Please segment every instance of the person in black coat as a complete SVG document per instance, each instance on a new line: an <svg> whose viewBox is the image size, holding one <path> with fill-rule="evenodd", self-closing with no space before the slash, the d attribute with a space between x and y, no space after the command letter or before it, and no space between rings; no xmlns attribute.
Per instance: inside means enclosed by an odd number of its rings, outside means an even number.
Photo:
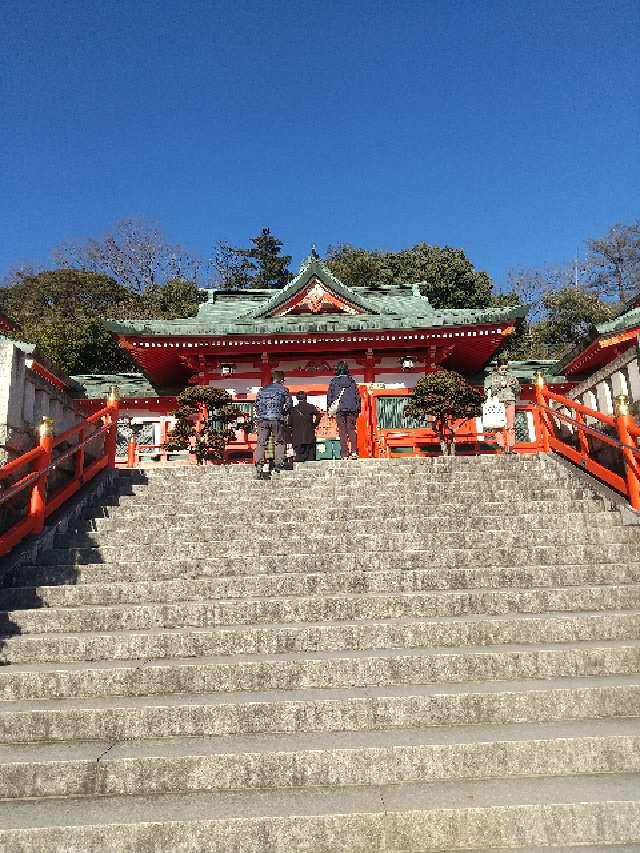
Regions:
<svg viewBox="0 0 640 853"><path fill-rule="evenodd" d="M356 421L361 409L361 399L358 387L350 373L347 364L343 361L339 361L336 366L336 374L330 382L327 394L327 410L331 413L332 404L337 404L337 410L335 414L341 449L341 458L358 459L357 446Z"/></svg>
<svg viewBox="0 0 640 853"><path fill-rule="evenodd" d="M289 423L296 462L315 461L316 431L322 416L318 408L308 402L306 393L302 391L296 394L297 404L291 410L289 414Z"/></svg>

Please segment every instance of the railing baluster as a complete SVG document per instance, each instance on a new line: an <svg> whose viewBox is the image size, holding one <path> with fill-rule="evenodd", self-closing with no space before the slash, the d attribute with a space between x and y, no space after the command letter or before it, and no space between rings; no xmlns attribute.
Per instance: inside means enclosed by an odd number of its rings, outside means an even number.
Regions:
<svg viewBox="0 0 640 853"><path fill-rule="evenodd" d="M40 446L42 453L40 466L43 470L32 488L29 513L32 521L31 532L38 534L42 532L44 528L46 515L46 491L48 475L48 468L52 460L54 419L44 416L40 428Z"/></svg>
<svg viewBox="0 0 640 853"><path fill-rule="evenodd" d="M81 483L83 482L85 459L85 452L84 443L86 436L86 427L83 427L79 430L78 437L79 446L75 456L74 478Z"/></svg>
<svg viewBox="0 0 640 853"><path fill-rule="evenodd" d="M634 510L640 510L640 487L637 464L634 453L630 448L635 442L630 433L632 419L629 413L628 399L626 395L621 395L616 398L616 417L619 439L623 446L622 450L625 466L626 479L629 499L631 505Z"/></svg>

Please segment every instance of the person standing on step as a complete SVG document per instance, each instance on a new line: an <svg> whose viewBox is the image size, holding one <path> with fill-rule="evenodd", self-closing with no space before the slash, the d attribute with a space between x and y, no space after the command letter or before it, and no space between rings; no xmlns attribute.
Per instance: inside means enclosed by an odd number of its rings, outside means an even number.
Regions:
<svg viewBox="0 0 640 853"><path fill-rule="evenodd" d="M327 411L330 417L335 415L340 443L341 459L358 459L356 424L361 408L361 401L359 389L351 374L345 361L339 361L336 366L336 374L330 382L327 394Z"/></svg>
<svg viewBox="0 0 640 853"><path fill-rule="evenodd" d="M292 399L288 390L284 385L284 375L282 371L274 370L272 374L272 382L260 389L256 397L257 433L257 441L254 460L256 467L258 480L269 479L269 472L265 473L265 451L268 439L272 435L275 447L274 471L279 474L283 467L285 452L285 422L292 407Z"/></svg>
<svg viewBox="0 0 640 853"><path fill-rule="evenodd" d="M496 431L496 441L505 453L513 453L515 442L515 415L516 401L520 392L520 383L509 368L508 356L500 354L494 367L485 380L484 387L486 396L497 399L505 405L506 425L505 429Z"/></svg>
<svg viewBox="0 0 640 853"><path fill-rule="evenodd" d="M301 391L296 394L297 403L292 409L289 415L289 421L296 462L316 461L316 430L320 423L322 416L318 408L308 402L306 392Z"/></svg>

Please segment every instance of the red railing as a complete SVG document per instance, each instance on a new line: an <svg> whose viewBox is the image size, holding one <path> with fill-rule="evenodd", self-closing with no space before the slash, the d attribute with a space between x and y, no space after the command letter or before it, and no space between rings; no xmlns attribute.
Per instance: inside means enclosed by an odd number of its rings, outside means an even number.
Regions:
<svg viewBox="0 0 640 853"><path fill-rule="evenodd" d="M46 519L58 509L86 483L104 468L115 466L117 427L119 405L117 389L113 387L106 406L67 431L56 436L52 435L54 427L52 419L44 417L40 428L39 445L0 468L0 510L8 510L16 499L28 490L26 509L22 518L0 533L0 556L6 555L28 535L41 533L44 528ZM47 487L50 474L70 458L74 460L71 479L49 495ZM100 454L87 465L85 450L103 436L103 446ZM57 453L56 448L72 442L71 446ZM5 482L20 474L19 479L5 486Z"/></svg>
<svg viewBox="0 0 640 853"><path fill-rule="evenodd" d="M358 424L358 446L360 457L386 457L399 455L416 456L437 454L440 449L440 438L431 427L381 427L378 421L377 400L386 397L411 399L412 391L407 389L385 389L363 387L362 392L363 405ZM457 421L453 424L455 452L471 454L502 452L497 443L495 431L486 432L477 428L476 418ZM539 412L535 404L526 402L517 403L517 411L530 413L533 424L533 440L516 442L514 449L520 453L540 452L542 448L540 440Z"/></svg>
<svg viewBox="0 0 640 853"><path fill-rule="evenodd" d="M538 376L536 382L536 405L539 415L541 449L546 452L553 450L568 459L599 480L627 497L634 510L640 510L640 450L638 446L640 431L629 411L628 400L624 394L616 398L615 415L608 415L585 406L574 400L552 392L545 385L542 377Z"/></svg>

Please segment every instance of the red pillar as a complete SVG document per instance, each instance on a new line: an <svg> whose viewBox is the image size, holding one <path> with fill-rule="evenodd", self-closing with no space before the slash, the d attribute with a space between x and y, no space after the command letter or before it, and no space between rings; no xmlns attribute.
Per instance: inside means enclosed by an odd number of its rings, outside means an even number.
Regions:
<svg viewBox="0 0 640 853"><path fill-rule="evenodd" d="M376 380L376 361L373 349L369 348L366 352L364 364L364 383L374 383Z"/></svg>
<svg viewBox="0 0 640 853"><path fill-rule="evenodd" d="M270 360L268 351L261 354L261 385L263 386L269 384L271 381L271 367Z"/></svg>

